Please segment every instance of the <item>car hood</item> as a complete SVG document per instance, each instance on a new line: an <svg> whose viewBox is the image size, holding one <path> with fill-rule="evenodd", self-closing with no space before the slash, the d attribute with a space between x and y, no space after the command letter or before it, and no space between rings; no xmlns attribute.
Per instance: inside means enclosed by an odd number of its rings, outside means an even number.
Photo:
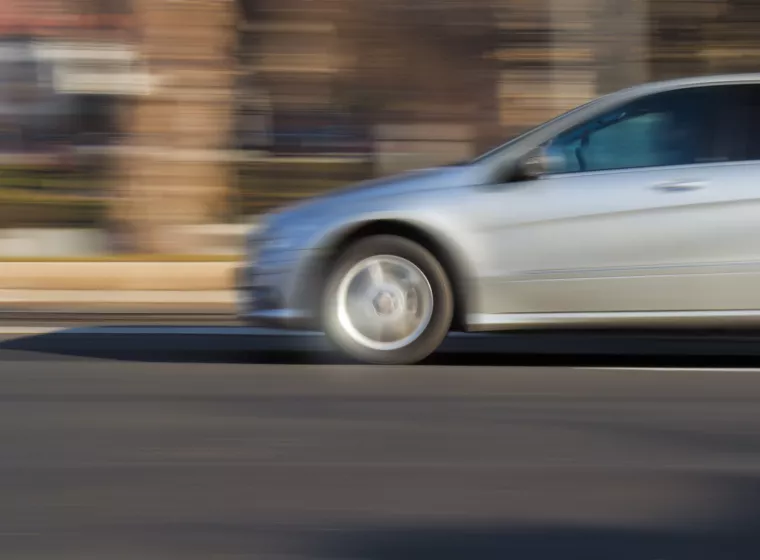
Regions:
<svg viewBox="0 0 760 560"><path fill-rule="evenodd" d="M440 167L410 171L402 174L360 182L325 194L316 199L351 198L365 196L375 197L380 196L392 196L398 194L404 194L411 191L418 192L422 190L428 190L453 187L462 185L459 180L467 168L463 167Z"/></svg>
<svg viewBox="0 0 760 560"><path fill-rule="evenodd" d="M427 191L446 189L477 183L475 170L468 166L451 166L417 170L394 176L364 181L317 196L283 208L271 214L266 221L270 224L304 220L333 211L343 210L349 205L360 204L366 201L373 201L379 198L400 196Z"/></svg>

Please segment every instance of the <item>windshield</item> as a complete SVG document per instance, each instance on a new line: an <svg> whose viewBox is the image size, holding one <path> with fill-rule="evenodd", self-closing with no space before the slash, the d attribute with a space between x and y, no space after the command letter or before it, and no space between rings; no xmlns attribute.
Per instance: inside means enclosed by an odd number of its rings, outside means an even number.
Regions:
<svg viewBox="0 0 760 560"><path fill-rule="evenodd" d="M523 139L551 125L560 120L604 99L607 96L603 96L590 101L572 109L562 114L523 133L503 144L470 161L471 164L476 164L484 162L492 158L498 158L506 150L514 144Z"/></svg>

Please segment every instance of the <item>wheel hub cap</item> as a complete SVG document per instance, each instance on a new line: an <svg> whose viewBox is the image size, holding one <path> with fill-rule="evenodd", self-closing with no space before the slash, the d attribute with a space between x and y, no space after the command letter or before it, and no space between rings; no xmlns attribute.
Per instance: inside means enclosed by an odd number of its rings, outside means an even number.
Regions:
<svg viewBox="0 0 760 560"><path fill-rule="evenodd" d="M403 295L396 293L398 290L383 288L376 293L371 299L372 306L376 314L382 317L388 317L401 312L403 300Z"/></svg>
<svg viewBox="0 0 760 560"><path fill-rule="evenodd" d="M338 287L338 319L345 332L355 341L367 347L378 350L392 350L404 347L416 340L426 329L432 317L433 295L429 282L420 269L410 261L397 256L387 255L368 258L356 264L343 278Z"/></svg>

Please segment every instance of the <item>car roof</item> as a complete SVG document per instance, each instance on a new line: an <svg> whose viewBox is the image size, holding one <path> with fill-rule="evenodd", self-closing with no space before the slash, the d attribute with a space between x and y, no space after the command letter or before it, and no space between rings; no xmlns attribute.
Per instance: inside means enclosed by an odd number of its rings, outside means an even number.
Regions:
<svg viewBox="0 0 760 560"><path fill-rule="evenodd" d="M737 84L760 83L760 73L741 73L739 74L728 74L690 77L661 81L644 83L601 95L577 107L566 113L556 117L479 157L475 161L485 161L495 154L499 154L506 148L543 132L546 141L568 124L559 124L569 122L572 127L582 123L584 119L607 110L621 104L652 94L685 88L726 84Z"/></svg>
<svg viewBox="0 0 760 560"><path fill-rule="evenodd" d="M742 74L735 74L715 75L683 78L670 80L647 83L630 87L617 93L652 93L660 91L665 91L687 87L742 83L760 83L760 73L746 73Z"/></svg>

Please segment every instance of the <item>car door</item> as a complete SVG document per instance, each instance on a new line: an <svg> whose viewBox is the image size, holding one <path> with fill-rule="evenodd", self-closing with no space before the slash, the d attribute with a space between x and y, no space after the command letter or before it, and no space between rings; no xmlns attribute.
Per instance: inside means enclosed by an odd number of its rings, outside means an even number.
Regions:
<svg viewBox="0 0 760 560"><path fill-rule="evenodd" d="M760 219L760 186L754 178L754 163L739 161L732 132L737 130L747 89L740 86L705 86L656 94L634 101L563 133L550 142L546 149L557 157L558 165L541 180L511 183L483 194L484 218L480 226L491 264L483 276L481 308L491 313L552 313L707 310L736 309L738 305L760 307L760 297L748 295L748 262L759 262ZM727 279L726 273L735 274L741 268L745 274Z"/></svg>

